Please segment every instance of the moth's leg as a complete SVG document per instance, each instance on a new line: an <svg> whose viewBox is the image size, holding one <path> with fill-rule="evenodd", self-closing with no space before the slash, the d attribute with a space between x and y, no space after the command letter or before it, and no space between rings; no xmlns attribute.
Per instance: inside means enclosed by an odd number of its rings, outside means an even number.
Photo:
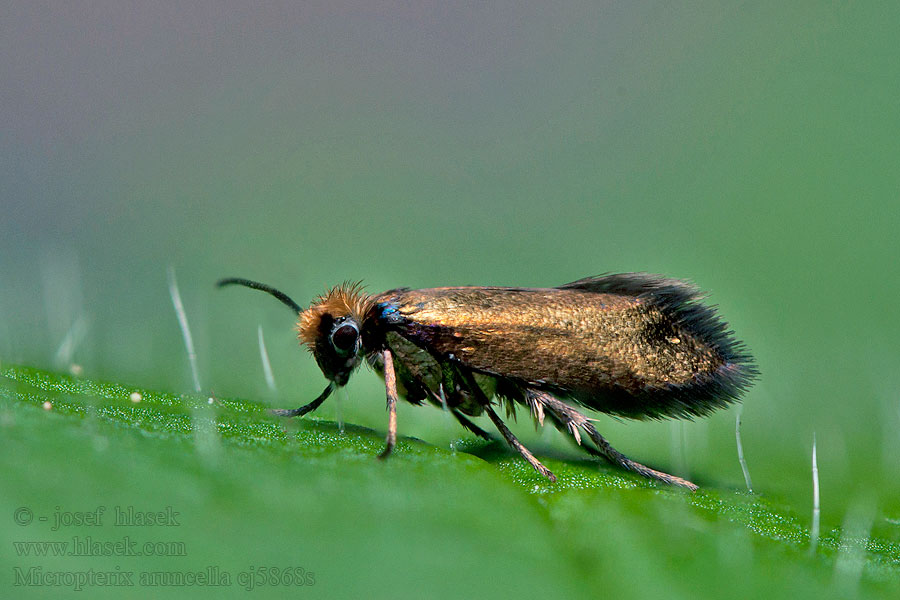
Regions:
<svg viewBox="0 0 900 600"><path fill-rule="evenodd" d="M585 445L585 450L592 454L602 457L614 464L648 478L658 480L668 484L682 486L693 491L699 489L697 485L685 479L656 470L631 460L615 449L598 432L589 419L574 408L545 392L528 390L527 394L539 400L545 408L551 414L570 431L580 444L580 436L577 432L578 427L583 429L597 446L596 450Z"/></svg>
<svg viewBox="0 0 900 600"><path fill-rule="evenodd" d="M450 408L445 396L445 382L449 382L452 387L455 388L452 367L442 368L442 379L440 383L441 388L439 396L425 384L420 377L411 373L413 381L418 385L440 401L445 410L449 410L459 423L463 427L482 439L488 440L492 440L490 434L475 424L454 407Z"/></svg>
<svg viewBox="0 0 900 600"><path fill-rule="evenodd" d="M463 379L457 372L458 370L454 363L445 360L440 366L440 371L441 379L439 384L440 388L439 391L442 396L440 399L443 405L452 410L457 410L459 406L466 404L469 395L465 393L463 386L457 384Z"/></svg>
<svg viewBox="0 0 900 600"><path fill-rule="evenodd" d="M547 478L552 482L556 482L556 476L539 461L514 435L496 413L493 409L489 400L475 380L473 374L469 371L462 369L457 369L472 392L483 406L488 415L501 434L511 447L518 451L541 475Z"/></svg>
<svg viewBox="0 0 900 600"><path fill-rule="evenodd" d="M316 399L304 406L294 409L271 409L269 413L279 416L289 417L302 416L317 409L329 396L336 386L332 381Z"/></svg>
<svg viewBox="0 0 900 600"><path fill-rule="evenodd" d="M543 408L547 411L559 429L565 428L573 437L578 445L582 444L581 435L579 429L590 423L588 418L573 408L544 392L527 389L526 398L529 404L535 404L541 407L541 414L543 418ZM588 447L588 451L593 450Z"/></svg>
<svg viewBox="0 0 900 600"><path fill-rule="evenodd" d="M500 418L489 404L484 407L490 418L511 447L518 451L532 466L537 471L552 482L556 482L556 476L539 461L514 435Z"/></svg>
<svg viewBox="0 0 900 600"><path fill-rule="evenodd" d="M684 487L693 491L697 490L698 486L690 481L670 474L653 469L628 458L613 448L597 431L592 424L588 423L583 427L598 448L598 452L588 447L589 452L593 453L638 474L651 479L656 479L668 484Z"/></svg>
<svg viewBox="0 0 900 600"><path fill-rule="evenodd" d="M537 424L542 427L543 426L545 417L542 402L530 393L526 392L525 399Z"/></svg>
<svg viewBox="0 0 900 600"><path fill-rule="evenodd" d="M487 440L491 440L492 438L489 433L484 430L471 421L464 415L455 409L450 409L453 415L462 426L481 438Z"/></svg>
<svg viewBox="0 0 900 600"><path fill-rule="evenodd" d="M386 388L386 394L387 408L389 415L388 429L385 448L377 457L384 460L391 452L396 444L397 422L396 407L398 398L398 394L396 384L396 376L394 368L392 353L389 349L385 348L382 353L384 362L384 376Z"/></svg>

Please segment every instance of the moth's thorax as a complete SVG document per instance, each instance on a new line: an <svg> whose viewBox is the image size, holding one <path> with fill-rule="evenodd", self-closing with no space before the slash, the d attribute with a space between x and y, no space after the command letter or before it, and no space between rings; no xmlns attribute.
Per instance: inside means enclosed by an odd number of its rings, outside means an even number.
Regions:
<svg viewBox="0 0 900 600"><path fill-rule="evenodd" d="M298 335L301 343L305 345L312 351L322 333L323 318L331 323L336 320L349 317L361 324L373 303L369 296L364 292L360 283L344 283L331 289L314 300L308 308L300 314L297 325Z"/></svg>

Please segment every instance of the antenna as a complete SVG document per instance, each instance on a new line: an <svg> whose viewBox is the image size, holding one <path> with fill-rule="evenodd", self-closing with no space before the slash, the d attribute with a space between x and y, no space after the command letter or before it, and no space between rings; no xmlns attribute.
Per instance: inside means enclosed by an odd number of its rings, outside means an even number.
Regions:
<svg viewBox="0 0 900 600"><path fill-rule="evenodd" d="M250 280L241 278L223 278L216 283L217 287L223 287L227 285L239 285L263 291L269 293L284 304L292 309L296 314L300 314L304 311L297 303L284 293L272 287L265 284Z"/></svg>

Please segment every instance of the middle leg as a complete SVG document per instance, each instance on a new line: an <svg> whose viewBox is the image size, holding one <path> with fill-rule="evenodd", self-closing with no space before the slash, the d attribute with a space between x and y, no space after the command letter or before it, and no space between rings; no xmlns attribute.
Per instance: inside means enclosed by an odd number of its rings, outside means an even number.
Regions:
<svg viewBox="0 0 900 600"><path fill-rule="evenodd" d="M490 405L486 405L485 410L497 428L509 444L512 447L520 453L532 466L537 471L552 482L556 482L556 476L535 457L514 435L496 413Z"/></svg>
<svg viewBox="0 0 900 600"><path fill-rule="evenodd" d="M491 403L475 380L471 372L463 369L458 369L469 390L474 394L483 407L492 421L509 445L520 453L533 468L552 482L556 482L556 476L533 455L514 435L493 409Z"/></svg>

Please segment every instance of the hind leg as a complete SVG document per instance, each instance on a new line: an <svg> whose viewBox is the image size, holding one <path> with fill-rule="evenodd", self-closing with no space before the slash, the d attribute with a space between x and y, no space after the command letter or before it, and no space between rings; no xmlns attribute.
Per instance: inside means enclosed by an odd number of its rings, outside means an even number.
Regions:
<svg viewBox="0 0 900 600"><path fill-rule="evenodd" d="M694 491L699 487L695 484L682 478L658 471L630 459L615 449L599 433L588 418L572 407L558 399L545 392L533 390L525 392L529 398L541 403L546 411L550 414L573 435L580 445L581 439L578 429L585 431L598 449L584 446L589 453L602 457L614 464L648 478L687 488Z"/></svg>

